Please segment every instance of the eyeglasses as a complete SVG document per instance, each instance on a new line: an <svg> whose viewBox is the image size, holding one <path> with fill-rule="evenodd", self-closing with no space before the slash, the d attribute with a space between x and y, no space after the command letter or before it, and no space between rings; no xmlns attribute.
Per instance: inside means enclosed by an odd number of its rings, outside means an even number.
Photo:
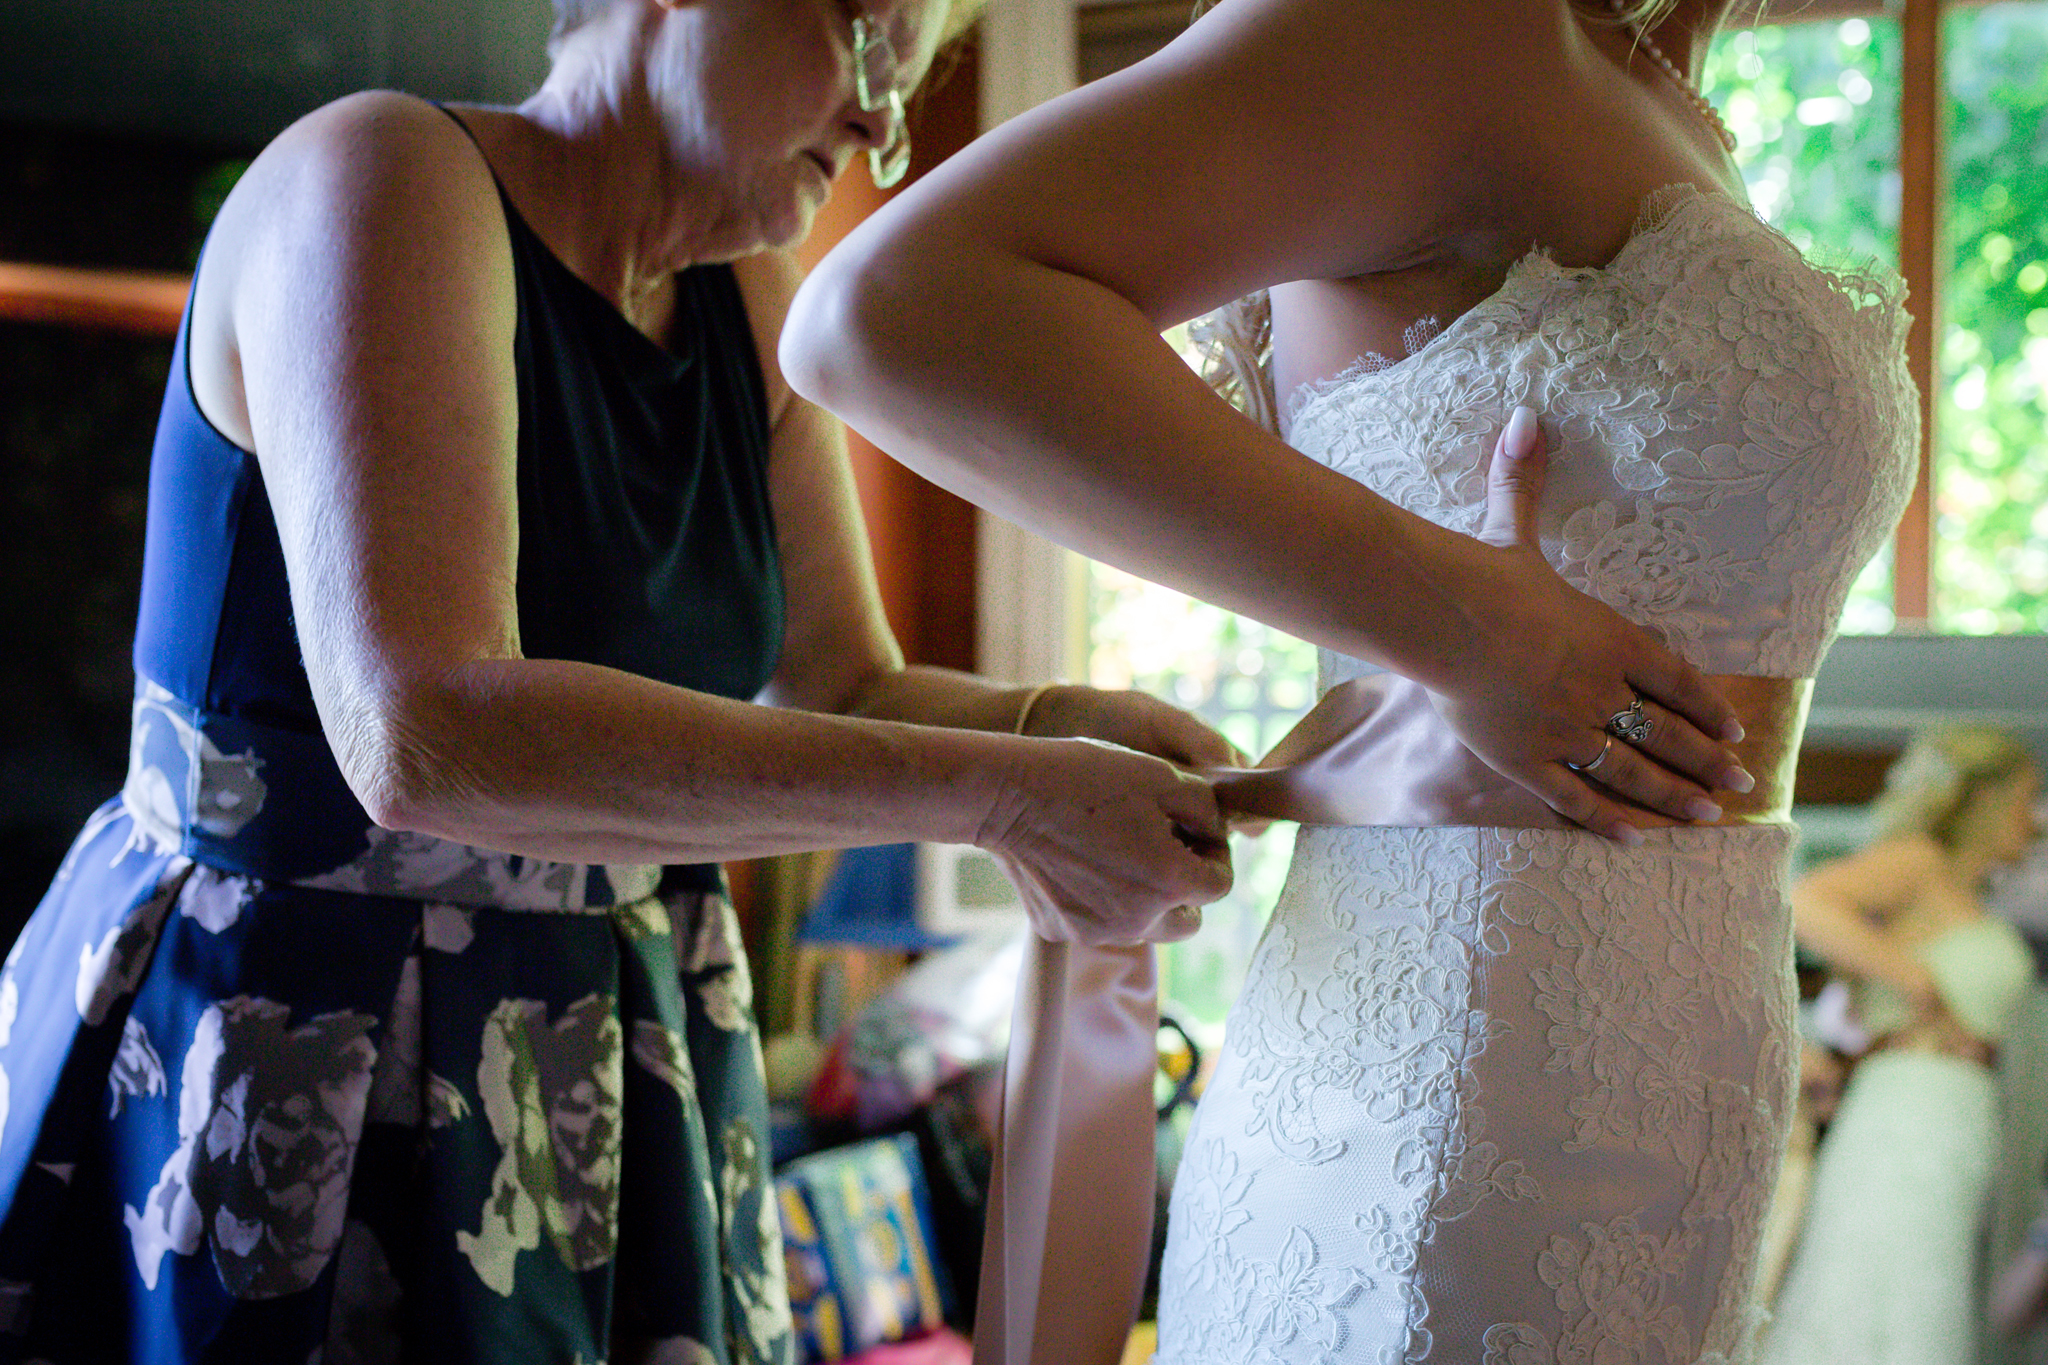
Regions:
<svg viewBox="0 0 2048 1365"><path fill-rule="evenodd" d="M900 182L907 171L910 158L910 140L907 132L903 96L896 84L899 63L892 44L882 28L863 15L852 19L856 95L862 111L870 113L888 111L887 131L882 145L869 151L871 175L876 188L888 189Z"/></svg>

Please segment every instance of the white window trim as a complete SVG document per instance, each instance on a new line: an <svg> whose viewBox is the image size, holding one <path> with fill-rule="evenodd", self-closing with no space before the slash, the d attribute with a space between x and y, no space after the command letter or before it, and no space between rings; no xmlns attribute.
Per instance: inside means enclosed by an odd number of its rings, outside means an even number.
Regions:
<svg viewBox="0 0 2048 1365"><path fill-rule="evenodd" d="M1086 562L1080 557L983 510L978 515L977 594L977 664L985 675L1018 683L1086 675ZM990 6L982 17L979 46L980 126L985 131L1077 85L1076 0L1008 0Z"/></svg>

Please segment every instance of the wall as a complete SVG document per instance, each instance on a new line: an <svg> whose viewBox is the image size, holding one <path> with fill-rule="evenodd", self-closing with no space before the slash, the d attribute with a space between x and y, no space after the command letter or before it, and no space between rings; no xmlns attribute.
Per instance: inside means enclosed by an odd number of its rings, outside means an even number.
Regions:
<svg viewBox="0 0 2048 1365"><path fill-rule="evenodd" d="M171 355L170 339L0 320L0 641L0 694L7 697L7 729L0 741L0 937L11 941L85 816L118 789L125 769L132 674L129 661L136 609L148 458ZM188 272L219 199L241 166L237 149L0 123L0 260L48 265Z"/></svg>
<svg viewBox="0 0 2048 1365"><path fill-rule="evenodd" d="M897 464L856 433L849 433L849 444L887 614L909 661L972 670L976 629L976 515L971 505ZM910 111L913 160L905 185L972 140L978 130L978 81L974 51L967 45L953 70L919 96ZM807 269L890 197L874 189L862 157L842 177L798 257Z"/></svg>

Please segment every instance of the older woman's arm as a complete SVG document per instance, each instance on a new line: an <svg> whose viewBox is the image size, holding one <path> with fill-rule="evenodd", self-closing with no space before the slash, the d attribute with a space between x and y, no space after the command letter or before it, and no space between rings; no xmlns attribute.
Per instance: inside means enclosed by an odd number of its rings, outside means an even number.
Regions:
<svg viewBox="0 0 2048 1365"><path fill-rule="evenodd" d="M737 262L735 268L759 341L772 425L771 487L787 600L784 654L764 701L817 711L1006 733L1015 729L1029 700L1028 734L1051 737L1083 736L1114 742L1194 769L1246 762L1220 735L1181 709L1141 693L1068 686L1037 689L1005 685L952 669L906 665L884 614L840 420L791 392L781 373L774 346L801 275L787 253L772 250Z"/></svg>
<svg viewBox="0 0 2048 1365"><path fill-rule="evenodd" d="M1405 0L1363 12L1346 0L1235 0L1212 11L1161 54L1008 123L898 197L835 250L800 293L782 348L791 382L908 464L971 499L1082 551L1426 682L1474 752L1575 821L1615 834L1629 823L1622 807L1560 765L1587 756L1587 728L1627 700L1629 684L1674 706L1709 735L1733 735L1733 714L1698 675L1643 632L1561 582L1532 549L1496 549L1440 529L1291 450L1220 403L1158 338L1159 329L1277 280L1338 278L1428 260L1447 203L1502 204L1518 181L1557 170L1526 149L1587 136L1535 99L1504 121L1495 102L1470 98L1472 82L1536 84L1573 21L1559 7L1516 0L1465 0L1471 43L1441 44L1442 3ZM1625 795L1678 817L1703 789L1623 753ZM1711 787L1729 778L1733 755L1700 735L1688 775ZM1612 209L1618 246L1634 203Z"/></svg>
<svg viewBox="0 0 2048 1365"><path fill-rule="evenodd" d="M703 861L852 843L923 839L983 843L1019 860L1077 913L1122 915L1121 932L1226 889L1227 866L1189 850L1174 830L1212 841L1223 831L1206 786L1159 760L1082 742L1047 742L768 708L687 691L599 666L521 657L513 585L517 546L513 443L517 407L511 356L515 314L508 243L493 181L457 128L417 102L376 95L335 104L284 134L250 169L216 229L199 292L226 308L254 440L285 553L296 625L322 724L350 784L379 823L539 857L580 861Z"/></svg>

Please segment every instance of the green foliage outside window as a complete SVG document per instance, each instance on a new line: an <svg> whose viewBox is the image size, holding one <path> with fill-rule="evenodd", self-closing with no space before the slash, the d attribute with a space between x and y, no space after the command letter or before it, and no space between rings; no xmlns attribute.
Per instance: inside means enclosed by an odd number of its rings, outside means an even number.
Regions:
<svg viewBox="0 0 2048 1365"><path fill-rule="evenodd" d="M2048 2L2026 1L1953 10L1945 27L1946 165L1936 448L1933 628L1950 633L2048 630L2048 352ZM1759 211L1822 261L1896 260L1899 189L1897 165L1900 38L1896 22L1853 19L1757 29L1723 36L1710 54L1702 84L1740 138L1737 159ZM1888 563L1879 563L1859 584L1844 626L1864 631L1890 628Z"/></svg>
<svg viewBox="0 0 2048 1365"><path fill-rule="evenodd" d="M1203 716L1250 756L1257 757L1278 740L1313 702L1316 665L1314 647L1254 621L1097 563L1090 570L1090 682L1102 687L1135 687L1173 701ZM1192 939L1166 946L1160 953L1163 1004L1206 1048L1221 1044L1223 1020L1243 980L1254 948L1280 890L1293 845L1294 826L1280 823L1258 837L1233 836L1232 849L1236 878L1231 895L1205 911L1203 931Z"/></svg>
<svg viewBox="0 0 2048 1365"><path fill-rule="evenodd" d="M2035 1L1953 11L1946 23L1948 201L1941 303L1944 322L1939 360L1944 391L1937 412L1935 608L1938 629L1970 634L2048 630L2048 4Z"/></svg>

